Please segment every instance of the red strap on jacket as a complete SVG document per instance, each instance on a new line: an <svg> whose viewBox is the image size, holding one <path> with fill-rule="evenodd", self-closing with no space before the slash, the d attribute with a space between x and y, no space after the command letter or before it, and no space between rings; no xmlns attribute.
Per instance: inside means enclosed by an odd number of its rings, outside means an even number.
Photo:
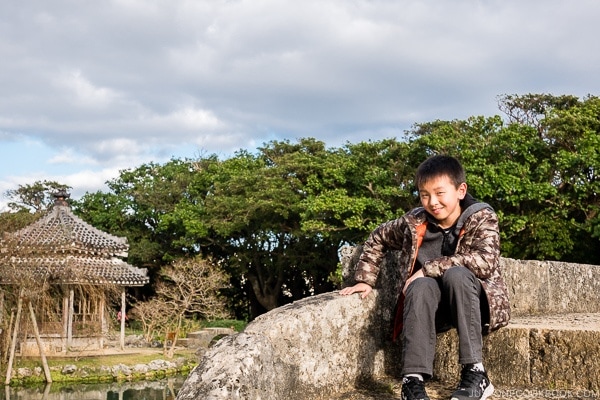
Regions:
<svg viewBox="0 0 600 400"><path fill-rule="evenodd" d="M401 292L396 306L396 313L394 321L393 337L393 341L395 341L401 332L403 328L403 319L404 297L405 297L403 292ZM417 242L417 247L413 263L411 266L408 276L410 277L412 275L417 258L419 248L421 247L426 230L427 226L427 220L421 224L416 226Z"/></svg>

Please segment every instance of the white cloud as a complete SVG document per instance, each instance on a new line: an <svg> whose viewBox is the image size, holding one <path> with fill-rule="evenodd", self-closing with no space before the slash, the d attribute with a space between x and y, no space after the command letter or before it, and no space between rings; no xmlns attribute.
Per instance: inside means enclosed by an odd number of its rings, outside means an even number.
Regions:
<svg viewBox="0 0 600 400"><path fill-rule="evenodd" d="M276 138L316 137L330 145L397 135L417 122L496 114L496 96L505 93L545 92L583 96L600 92L600 53L594 51L599 33L600 2L589 0L567 2L560 0L431 0L311 0L301 1L259 0L209 1L114 0L107 2L33 1L0 3L0 145L25 139L44 143L50 150L38 158L24 157L31 166L20 165L17 173L12 162L0 160L0 181L9 182L8 175L24 176L27 168L38 179L44 176L73 176L80 170L133 167L148 161L160 162L195 148L226 154Z"/></svg>
<svg viewBox="0 0 600 400"><path fill-rule="evenodd" d="M100 188L107 189L105 183L119 176L119 168L105 168L100 170L84 170L68 175L57 175L54 179L55 181L66 184L72 187L71 197L77 199L87 192L95 192Z"/></svg>
<svg viewBox="0 0 600 400"><path fill-rule="evenodd" d="M192 107L185 107L163 115L158 115L142 116L141 118L144 124L150 128L155 130L179 132L196 131L202 130L207 131L214 131L222 128L223 124L211 111L207 110L199 109Z"/></svg>
<svg viewBox="0 0 600 400"><path fill-rule="evenodd" d="M118 177L119 173L119 168L106 168L99 170L82 170L72 174L60 175L47 175L42 180L54 181L72 187L71 193L71 198L78 199L87 192L93 193L99 190L107 191L106 182ZM0 180L0 212L4 212L9 211L8 204L8 200L4 195L6 191L18 188L21 185L30 184L40 180L39 175L36 173L30 175L14 176L6 180Z"/></svg>
<svg viewBox="0 0 600 400"><path fill-rule="evenodd" d="M97 160L94 159L88 156L83 156L74 149L72 148L64 148L59 150L61 151L48 159L48 164L68 164L93 165L97 165Z"/></svg>
<svg viewBox="0 0 600 400"><path fill-rule="evenodd" d="M72 103L72 107L82 107L99 108L103 109L113 104L120 97L116 90L105 87L96 86L85 77L83 75L81 71L73 71L63 75L59 80L58 84L68 90L74 96Z"/></svg>

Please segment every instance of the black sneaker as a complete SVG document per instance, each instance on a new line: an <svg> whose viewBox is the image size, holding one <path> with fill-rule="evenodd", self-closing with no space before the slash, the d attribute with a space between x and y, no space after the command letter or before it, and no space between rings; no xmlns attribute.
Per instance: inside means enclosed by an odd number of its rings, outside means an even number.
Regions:
<svg viewBox="0 0 600 400"><path fill-rule="evenodd" d="M468 400L473 399L484 400L493 394L494 388L489 379L486 372L482 371L471 366L466 366L462 368L461 376L461 380L456 391L451 395L451 400Z"/></svg>
<svg viewBox="0 0 600 400"><path fill-rule="evenodd" d="M423 381L416 377L404 377L402 386L401 395L401 400L430 400L426 393L424 383Z"/></svg>

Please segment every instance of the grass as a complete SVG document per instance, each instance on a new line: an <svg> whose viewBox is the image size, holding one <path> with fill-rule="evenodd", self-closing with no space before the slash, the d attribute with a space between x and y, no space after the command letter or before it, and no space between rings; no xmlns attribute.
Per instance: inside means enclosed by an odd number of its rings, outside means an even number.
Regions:
<svg viewBox="0 0 600 400"><path fill-rule="evenodd" d="M53 383L95 383L131 380L149 380L160 379L179 374L187 374L197 362L196 356L192 350L182 349L175 353L173 360L183 357L187 360L181 367L153 370L146 372L134 372L130 375L119 374L115 375L110 368L122 364L131 368L137 364L149 364L152 360L165 359L161 351L157 349L154 351L140 351L135 353L110 355L77 357L51 357L47 359ZM44 372L27 377L13 378L10 386L29 386L41 384L45 382ZM40 358L30 357L16 358L13 368L14 372L19 368L28 368L33 371L36 367L42 370L42 364ZM77 366L75 374L63 375L62 371L66 365L73 365ZM1 374L6 375L5 365Z"/></svg>
<svg viewBox="0 0 600 400"><path fill-rule="evenodd" d="M162 349L146 349L137 353L120 354L95 356L91 355L68 357L47 357L49 367L61 367L68 364L72 364L80 368L84 367L93 368L104 366L114 366L120 364L131 366L137 364L146 364L157 359L166 359L163 355ZM43 366L39 357L17 357L12 369L21 368L33 368ZM181 357L195 360L194 350L190 349L181 349L175 352L173 359Z"/></svg>
<svg viewBox="0 0 600 400"><path fill-rule="evenodd" d="M213 327L224 328L233 328L236 332L240 332L244 330L247 324L247 321L235 320L216 320L214 321L202 321L200 325L202 329L203 328Z"/></svg>
<svg viewBox="0 0 600 400"><path fill-rule="evenodd" d="M156 359L165 359L162 348L145 348L141 349L127 349L131 352L108 355L88 355L73 353L68 357L46 357L55 383L65 378L59 373L65 365L75 365L78 370L98 371L103 367L112 367L121 364L131 367L137 364L147 364ZM208 327L223 327L232 328L238 332L242 331L247 325L246 321L232 320L200 321L196 320L187 320L182 333L182 338L189 332ZM32 370L37 367L42 368L42 363L40 357L21 357L17 356L14 361L13 372L22 367ZM187 365L192 365L198 362L195 353L195 349L180 348L176 350L173 360L183 357L187 360ZM126 330L126 335L140 335L144 333L133 322ZM0 374L6 376L6 365L4 364L0 370ZM99 379L106 378L100 375ZM91 372L92 376L96 372ZM43 375L38 379L43 379ZM94 379L99 377L89 377Z"/></svg>

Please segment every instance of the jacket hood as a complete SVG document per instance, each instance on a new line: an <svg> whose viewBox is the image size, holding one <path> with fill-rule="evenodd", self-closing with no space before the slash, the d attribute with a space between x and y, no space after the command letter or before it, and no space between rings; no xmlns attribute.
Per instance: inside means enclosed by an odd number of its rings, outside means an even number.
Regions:
<svg viewBox="0 0 600 400"><path fill-rule="evenodd" d="M488 204L477 200L468 193L464 197L460 202L461 209L463 210L457 221L456 227L456 231L459 232L462 228L466 220L470 217L477 212L487 208L494 211L492 207Z"/></svg>

